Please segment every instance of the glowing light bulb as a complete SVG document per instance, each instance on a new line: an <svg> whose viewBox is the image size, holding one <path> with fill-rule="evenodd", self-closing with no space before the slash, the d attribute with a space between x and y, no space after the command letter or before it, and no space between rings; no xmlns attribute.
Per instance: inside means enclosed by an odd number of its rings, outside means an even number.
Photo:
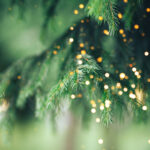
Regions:
<svg viewBox="0 0 150 150"><path fill-rule="evenodd" d="M103 139L100 138L98 141L99 144L103 144Z"/></svg>
<svg viewBox="0 0 150 150"><path fill-rule="evenodd" d="M109 73L105 73L105 77L108 78L109 78L110 74Z"/></svg>
<svg viewBox="0 0 150 150"><path fill-rule="evenodd" d="M75 99L76 96L73 94L71 95L71 99Z"/></svg>
<svg viewBox="0 0 150 150"><path fill-rule="evenodd" d="M89 83L91 82L87 80L85 83L87 85L91 84Z"/></svg>
<svg viewBox="0 0 150 150"><path fill-rule="evenodd" d="M110 100L106 100L105 103L105 107L108 108L110 107L111 101Z"/></svg>
<svg viewBox="0 0 150 150"><path fill-rule="evenodd" d="M125 87L124 89L123 87L123 91L126 92L129 90Z"/></svg>
<svg viewBox="0 0 150 150"><path fill-rule="evenodd" d="M135 72L136 70L135 66L134 68L133 66L132 71Z"/></svg>
<svg viewBox="0 0 150 150"><path fill-rule="evenodd" d="M110 87L109 86L105 84L104 87L105 91L106 90Z"/></svg>
<svg viewBox="0 0 150 150"><path fill-rule="evenodd" d="M101 63L102 61L102 57L98 57L97 60L97 62Z"/></svg>
<svg viewBox="0 0 150 150"><path fill-rule="evenodd" d="M134 27L136 30L139 29L139 25L137 24L135 24Z"/></svg>
<svg viewBox="0 0 150 150"><path fill-rule="evenodd" d="M105 35L109 35L109 31L108 30L104 30L103 32Z"/></svg>
<svg viewBox="0 0 150 150"><path fill-rule="evenodd" d="M69 38L69 43L73 43L74 39L73 38Z"/></svg>
<svg viewBox="0 0 150 150"><path fill-rule="evenodd" d="M118 13L118 18L121 19L122 19L123 15L120 13Z"/></svg>
<svg viewBox="0 0 150 150"><path fill-rule="evenodd" d="M100 122L100 118L96 118L96 123L99 123Z"/></svg>
<svg viewBox="0 0 150 150"><path fill-rule="evenodd" d="M79 4L79 8L82 9L84 8L84 4Z"/></svg>
<svg viewBox="0 0 150 150"><path fill-rule="evenodd" d="M76 15L80 12L78 10L74 10L74 14Z"/></svg>
<svg viewBox="0 0 150 150"><path fill-rule="evenodd" d="M119 90L118 95L122 95L123 93L124 92L120 91Z"/></svg>
<svg viewBox="0 0 150 150"><path fill-rule="evenodd" d="M84 62L82 60L78 60L78 64L80 65Z"/></svg>
<svg viewBox="0 0 150 150"><path fill-rule="evenodd" d="M130 93L129 96L131 99L135 99L136 97L136 95L132 93Z"/></svg>
<svg viewBox="0 0 150 150"><path fill-rule="evenodd" d="M103 102L100 106L100 110L104 110L104 105Z"/></svg>
<svg viewBox="0 0 150 150"><path fill-rule="evenodd" d="M148 50L147 52L146 50L144 53L145 56L148 56L149 54Z"/></svg>
<svg viewBox="0 0 150 150"><path fill-rule="evenodd" d="M124 79L126 75L124 74L126 73L120 73L119 77L120 75L120 79Z"/></svg>
<svg viewBox="0 0 150 150"><path fill-rule="evenodd" d="M131 87L134 88L135 88L135 84L131 84Z"/></svg>
<svg viewBox="0 0 150 150"><path fill-rule="evenodd" d="M101 21L103 20L103 17L101 16L100 15L98 19Z"/></svg>
<svg viewBox="0 0 150 150"><path fill-rule="evenodd" d="M96 109L94 108L92 108L91 111L91 113L96 113Z"/></svg>
<svg viewBox="0 0 150 150"><path fill-rule="evenodd" d="M142 106L142 110L145 111L147 110L147 106L143 105L145 106Z"/></svg>

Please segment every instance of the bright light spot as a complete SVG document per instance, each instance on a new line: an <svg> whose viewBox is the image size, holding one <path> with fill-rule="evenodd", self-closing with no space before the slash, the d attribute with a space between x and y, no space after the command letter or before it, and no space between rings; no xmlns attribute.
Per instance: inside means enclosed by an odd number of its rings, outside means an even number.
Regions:
<svg viewBox="0 0 150 150"><path fill-rule="evenodd" d="M91 113L96 113L96 109L94 108L92 108L91 111Z"/></svg>
<svg viewBox="0 0 150 150"><path fill-rule="evenodd" d="M99 139L98 142L99 144L103 144L103 139Z"/></svg>
<svg viewBox="0 0 150 150"><path fill-rule="evenodd" d="M99 123L100 122L100 118L96 118L96 123Z"/></svg>
<svg viewBox="0 0 150 150"><path fill-rule="evenodd" d="M106 90L110 87L109 86L105 84L104 87L105 91Z"/></svg>
<svg viewBox="0 0 150 150"><path fill-rule="evenodd" d="M142 106L142 110L145 111L147 110L147 106L143 105L145 106Z"/></svg>
<svg viewBox="0 0 150 150"><path fill-rule="evenodd" d="M89 83L91 82L87 80L85 83L87 85L91 84Z"/></svg>
<svg viewBox="0 0 150 150"><path fill-rule="evenodd" d="M148 50L147 52L146 50L144 53L145 56L148 56L149 54Z"/></svg>
<svg viewBox="0 0 150 150"><path fill-rule="evenodd" d="M109 78L110 74L109 73L105 73L105 77L108 78Z"/></svg>
<svg viewBox="0 0 150 150"><path fill-rule="evenodd" d="M78 64L80 65L84 62L82 60L78 60Z"/></svg>
<svg viewBox="0 0 150 150"><path fill-rule="evenodd" d="M75 95L73 93L71 96L71 99L75 99Z"/></svg>
<svg viewBox="0 0 150 150"><path fill-rule="evenodd" d="M131 99L135 99L136 98L135 94L131 93L130 92L129 96Z"/></svg>

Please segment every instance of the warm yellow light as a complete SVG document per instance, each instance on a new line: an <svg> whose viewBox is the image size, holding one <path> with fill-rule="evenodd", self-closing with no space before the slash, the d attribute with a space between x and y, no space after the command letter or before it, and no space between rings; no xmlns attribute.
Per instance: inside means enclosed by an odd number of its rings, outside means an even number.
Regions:
<svg viewBox="0 0 150 150"><path fill-rule="evenodd" d="M109 35L109 31L105 29L103 32L105 35Z"/></svg>
<svg viewBox="0 0 150 150"><path fill-rule="evenodd" d="M82 57L82 55L78 54L80 55L76 55L76 59L81 59Z"/></svg>
<svg viewBox="0 0 150 150"><path fill-rule="evenodd" d="M79 8L82 9L84 8L84 4L79 4Z"/></svg>
<svg viewBox="0 0 150 150"><path fill-rule="evenodd" d="M120 73L119 77L120 75L120 79L122 79L122 81L125 77L126 76L125 73Z"/></svg>
<svg viewBox="0 0 150 150"><path fill-rule="evenodd" d="M128 0L123 0L124 3L128 3Z"/></svg>
<svg viewBox="0 0 150 150"><path fill-rule="evenodd" d="M56 49L55 51L54 49L53 54L56 55L57 53Z"/></svg>
<svg viewBox="0 0 150 150"><path fill-rule="evenodd" d="M136 70L135 66L134 68L133 66L132 71L135 72Z"/></svg>
<svg viewBox="0 0 150 150"><path fill-rule="evenodd" d="M123 28L122 30L121 28L119 31L120 34L123 34L124 32Z"/></svg>
<svg viewBox="0 0 150 150"><path fill-rule="evenodd" d="M93 79L95 77L92 75L90 75L90 79Z"/></svg>
<svg viewBox="0 0 150 150"><path fill-rule="evenodd" d="M101 63L102 61L102 57L98 57L97 60L97 62Z"/></svg>
<svg viewBox="0 0 150 150"><path fill-rule="evenodd" d="M75 72L73 72L68 73L70 74L71 77L74 73Z"/></svg>
<svg viewBox="0 0 150 150"><path fill-rule="evenodd" d="M86 51L85 50L81 50L81 54L84 55L86 54Z"/></svg>
<svg viewBox="0 0 150 150"><path fill-rule="evenodd" d="M122 19L123 15L120 13L118 13L118 18L121 19Z"/></svg>
<svg viewBox="0 0 150 150"><path fill-rule="evenodd" d="M79 45L82 49L84 47L84 43L80 43Z"/></svg>
<svg viewBox="0 0 150 150"><path fill-rule="evenodd" d="M98 19L101 21L103 20L103 17L101 16L100 15Z"/></svg>
<svg viewBox="0 0 150 150"><path fill-rule="evenodd" d="M118 95L122 95L124 93L122 91L118 91Z"/></svg>
<svg viewBox="0 0 150 150"><path fill-rule="evenodd" d="M134 88L135 88L135 84L131 84L131 87Z"/></svg>
<svg viewBox="0 0 150 150"><path fill-rule="evenodd" d="M100 122L100 118L96 118L96 123L99 123Z"/></svg>
<svg viewBox="0 0 150 150"><path fill-rule="evenodd" d="M78 10L74 10L74 14L77 15L79 13Z"/></svg>
<svg viewBox="0 0 150 150"><path fill-rule="evenodd" d="M74 30L74 26L73 28L71 25L70 30Z"/></svg>
<svg viewBox="0 0 150 150"><path fill-rule="evenodd" d="M129 90L125 87L124 89L123 87L123 91L126 92Z"/></svg>
<svg viewBox="0 0 150 150"><path fill-rule="evenodd" d="M136 30L139 29L139 25L137 24L135 24L134 27Z"/></svg>
<svg viewBox="0 0 150 150"><path fill-rule="evenodd" d="M121 83L118 82L116 85L117 88L121 88Z"/></svg>
<svg viewBox="0 0 150 150"><path fill-rule="evenodd" d="M150 12L150 8L146 8L146 11L149 12Z"/></svg>

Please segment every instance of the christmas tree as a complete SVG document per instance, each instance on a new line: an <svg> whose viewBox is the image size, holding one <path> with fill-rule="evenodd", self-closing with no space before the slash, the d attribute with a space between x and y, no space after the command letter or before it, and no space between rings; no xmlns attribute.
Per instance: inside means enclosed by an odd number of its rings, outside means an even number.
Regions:
<svg viewBox="0 0 150 150"><path fill-rule="evenodd" d="M0 124L4 131L13 130L14 124L21 121L42 121L50 117L51 121L55 124L56 118L63 113L63 109L66 108L71 111L74 117L81 121L83 125L87 125L94 117L94 121L108 127L115 122L124 121L128 118L137 123L140 121L145 123L149 119L150 113L149 109L150 107L150 69L149 65L150 61L149 55L150 43L150 30L149 26L150 20L150 2L147 0L68 0L9 0L1 0L0 4L2 21L1 26L2 31L1 42L1 50L0 56L1 60L0 87L0 116L1 114ZM12 43L14 39L10 41L9 47L18 48L15 44L23 45L24 51L28 51L28 55L19 57L19 55L13 60L8 58L4 52L6 43L8 44L10 35L21 31L22 25L37 30L38 34L31 36L27 33L23 33L22 43ZM37 45L39 53L29 52L33 50L28 48L28 44L35 45L34 40L35 37L41 41L42 45ZM103 139L99 139L98 143L103 145ZM11 29L11 23L15 26ZM14 37L17 41L19 38ZM8 40L6 42L2 39Z"/></svg>

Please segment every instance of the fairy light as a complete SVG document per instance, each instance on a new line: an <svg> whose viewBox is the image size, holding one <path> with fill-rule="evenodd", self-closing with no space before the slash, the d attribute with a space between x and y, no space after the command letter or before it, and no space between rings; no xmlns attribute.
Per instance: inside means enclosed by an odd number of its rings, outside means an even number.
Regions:
<svg viewBox="0 0 150 150"><path fill-rule="evenodd" d="M128 90L125 86L123 89L124 92L127 92Z"/></svg>
<svg viewBox="0 0 150 150"><path fill-rule="evenodd" d="M98 57L97 60L98 63L101 63L102 61L102 57Z"/></svg>
<svg viewBox="0 0 150 150"><path fill-rule="evenodd" d="M122 19L123 15L120 13L118 13L118 18L121 19Z"/></svg>
<svg viewBox="0 0 150 150"><path fill-rule="evenodd" d="M121 83L118 82L116 85L117 88L121 88Z"/></svg>
<svg viewBox="0 0 150 150"><path fill-rule="evenodd" d="M100 16L97 18L101 21L104 19L102 18L104 17Z"/></svg>
<svg viewBox="0 0 150 150"><path fill-rule="evenodd" d="M108 108L110 107L111 101L109 100L105 100L105 107Z"/></svg>
<svg viewBox="0 0 150 150"><path fill-rule="evenodd" d="M135 88L135 84L131 84L131 87L134 88Z"/></svg>
<svg viewBox="0 0 150 150"><path fill-rule="evenodd" d="M134 73L137 77L139 74L139 72L137 71Z"/></svg>
<svg viewBox="0 0 150 150"><path fill-rule="evenodd" d="M144 53L145 56L148 56L149 54L148 50L147 52L146 50Z"/></svg>
<svg viewBox="0 0 150 150"><path fill-rule="evenodd" d="M74 27L71 26L70 29L72 32L74 29Z"/></svg>
<svg viewBox="0 0 150 150"><path fill-rule="evenodd" d="M94 77L94 75L90 75L90 79L93 79Z"/></svg>
<svg viewBox="0 0 150 150"><path fill-rule="evenodd" d="M69 76L71 76L75 73L71 71L69 74L71 75Z"/></svg>
<svg viewBox="0 0 150 150"><path fill-rule="evenodd" d="M125 73L120 73L119 78L120 76L120 78L122 81L125 77L126 76Z"/></svg>
<svg viewBox="0 0 150 150"><path fill-rule="evenodd" d="M103 144L103 139L100 138L99 140L98 138L98 142L99 144Z"/></svg>
<svg viewBox="0 0 150 150"><path fill-rule="evenodd" d="M118 91L118 95L122 95L124 93L121 91L122 90Z"/></svg>
<svg viewBox="0 0 150 150"><path fill-rule="evenodd" d="M96 123L99 123L100 122L100 118L96 118Z"/></svg>
<svg viewBox="0 0 150 150"><path fill-rule="evenodd" d="M103 102L100 106L100 110L104 110L104 105Z"/></svg>
<svg viewBox="0 0 150 150"><path fill-rule="evenodd" d="M73 38L69 38L69 42L72 43L74 42L74 39Z"/></svg>
<svg viewBox="0 0 150 150"><path fill-rule="evenodd" d="M74 10L74 14L76 15L80 12L78 10Z"/></svg>
<svg viewBox="0 0 150 150"><path fill-rule="evenodd" d="M150 144L150 138L148 141L148 144Z"/></svg>
<svg viewBox="0 0 150 150"><path fill-rule="evenodd" d="M109 31L105 29L103 32L105 35L109 35Z"/></svg>
<svg viewBox="0 0 150 150"><path fill-rule="evenodd" d="M123 34L124 32L123 28L122 30L121 28L119 31L120 34Z"/></svg>
<svg viewBox="0 0 150 150"><path fill-rule="evenodd" d="M89 83L91 82L87 80L85 83L87 85L91 84Z"/></svg>
<svg viewBox="0 0 150 150"><path fill-rule="evenodd" d="M79 8L82 9L84 8L84 4L79 4Z"/></svg>
<svg viewBox="0 0 150 150"><path fill-rule="evenodd" d="M123 0L124 3L128 3L128 0Z"/></svg>
<svg viewBox="0 0 150 150"><path fill-rule="evenodd" d="M135 30L139 29L139 25L137 24L135 24L134 27L134 29L137 29Z"/></svg>
<svg viewBox="0 0 150 150"><path fill-rule="evenodd" d="M145 104L143 107L142 105L142 110L145 111L147 110L147 106Z"/></svg>
<svg viewBox="0 0 150 150"><path fill-rule="evenodd" d="M131 99L135 99L136 97L136 95L132 93L130 93L129 96Z"/></svg>
<svg viewBox="0 0 150 150"><path fill-rule="evenodd" d="M78 54L80 55L76 55L76 59L81 59L82 57L82 55Z"/></svg>
<svg viewBox="0 0 150 150"><path fill-rule="evenodd" d="M109 78L110 74L109 73L105 73L105 77L108 78Z"/></svg>
<svg viewBox="0 0 150 150"><path fill-rule="evenodd" d="M132 69L133 72L136 72L136 68L134 66Z"/></svg>
<svg viewBox="0 0 150 150"><path fill-rule="evenodd" d="M115 86L111 86L111 89L114 90L115 88Z"/></svg>
<svg viewBox="0 0 150 150"><path fill-rule="evenodd" d="M75 99L76 96L73 94L71 95L71 99Z"/></svg>
<svg viewBox="0 0 150 150"><path fill-rule="evenodd" d="M86 51L85 50L81 50L81 54L84 55L86 54Z"/></svg>
<svg viewBox="0 0 150 150"><path fill-rule="evenodd" d="M106 90L110 87L109 86L105 84L104 87L105 91Z"/></svg>
<svg viewBox="0 0 150 150"><path fill-rule="evenodd" d="M80 65L84 62L82 60L78 60L78 64Z"/></svg>
<svg viewBox="0 0 150 150"><path fill-rule="evenodd" d="M96 113L96 109L94 108L92 108L91 111L91 113Z"/></svg>
<svg viewBox="0 0 150 150"><path fill-rule="evenodd" d="M84 47L84 43L80 43L79 45L82 49Z"/></svg>
<svg viewBox="0 0 150 150"><path fill-rule="evenodd" d="M146 8L146 12L150 13L148 12L150 12L150 8Z"/></svg>
<svg viewBox="0 0 150 150"><path fill-rule="evenodd" d="M90 49L93 50L96 48L93 46L91 46Z"/></svg>
<svg viewBox="0 0 150 150"><path fill-rule="evenodd" d="M53 52L54 56L55 55L58 53L55 49Z"/></svg>

